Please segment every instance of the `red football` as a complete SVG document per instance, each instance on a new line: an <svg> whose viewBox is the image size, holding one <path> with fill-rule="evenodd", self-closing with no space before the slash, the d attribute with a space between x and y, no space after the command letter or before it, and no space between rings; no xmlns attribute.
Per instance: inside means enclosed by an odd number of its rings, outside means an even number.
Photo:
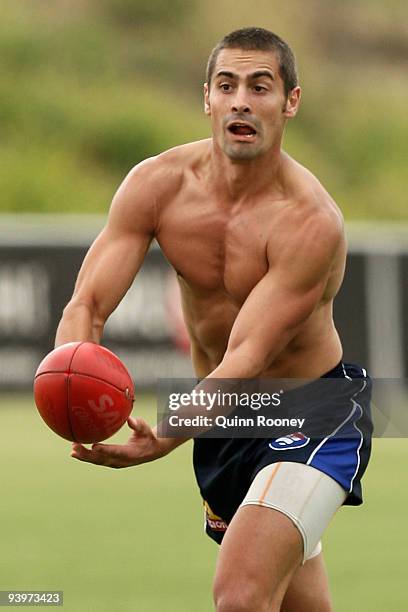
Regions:
<svg viewBox="0 0 408 612"><path fill-rule="evenodd" d="M85 443L99 442L113 435L124 424L131 412L134 399L134 387L131 377L126 368L118 357L106 348L91 342L71 342L63 345L50 352L39 365L34 379L34 397L39 412L46 424L56 433L67 440Z"/></svg>

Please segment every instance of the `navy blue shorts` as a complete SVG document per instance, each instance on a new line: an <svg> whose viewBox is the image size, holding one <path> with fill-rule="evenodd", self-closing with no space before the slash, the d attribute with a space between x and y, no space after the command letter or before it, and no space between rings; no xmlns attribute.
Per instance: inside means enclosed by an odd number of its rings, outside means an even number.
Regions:
<svg viewBox="0 0 408 612"><path fill-rule="evenodd" d="M217 542L221 542L227 526L240 505L257 473L267 465L284 461L297 462L312 466L336 480L348 493L344 505L360 505L362 501L361 479L367 467L371 450L372 424L370 406L372 384L364 369L356 365L341 363L321 378L338 379L338 384L327 387L326 397L322 397L321 388L317 399L314 382L287 392L294 404L300 406L302 413L324 421L328 414L334 414L327 432L320 436L313 435L305 431L289 431L279 438L219 438L199 437L194 440L193 463L196 477L206 508L206 533Z"/></svg>

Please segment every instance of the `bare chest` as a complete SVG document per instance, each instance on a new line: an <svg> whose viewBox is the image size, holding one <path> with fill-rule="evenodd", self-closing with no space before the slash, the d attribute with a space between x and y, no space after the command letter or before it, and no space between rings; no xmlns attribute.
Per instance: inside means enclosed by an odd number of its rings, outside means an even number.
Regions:
<svg viewBox="0 0 408 612"><path fill-rule="evenodd" d="M252 289L266 273L268 266L266 255L266 246L271 224L266 207L226 208L213 201L200 200L196 202L178 200L166 209L161 216L159 233L157 239L166 257L194 294L199 295L222 293L237 305L242 304Z"/></svg>

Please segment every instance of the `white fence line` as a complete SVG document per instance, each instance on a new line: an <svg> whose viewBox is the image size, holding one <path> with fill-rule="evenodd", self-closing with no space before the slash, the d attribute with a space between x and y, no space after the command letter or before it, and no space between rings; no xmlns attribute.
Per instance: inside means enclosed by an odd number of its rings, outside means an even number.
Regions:
<svg viewBox="0 0 408 612"><path fill-rule="evenodd" d="M105 224L106 216L97 214L93 215L89 214L23 214L19 215L3 214L0 218L0 244L5 246L20 245L32 246L40 244L49 245L59 245L86 246L90 244ZM408 253L408 219L406 223L396 222L346 222L346 232L350 252L383 253Z"/></svg>

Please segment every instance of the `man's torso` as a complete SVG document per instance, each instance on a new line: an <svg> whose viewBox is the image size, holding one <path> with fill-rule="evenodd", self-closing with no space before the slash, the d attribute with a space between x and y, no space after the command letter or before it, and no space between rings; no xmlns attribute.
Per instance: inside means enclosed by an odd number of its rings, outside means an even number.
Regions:
<svg viewBox="0 0 408 612"><path fill-rule="evenodd" d="M320 184L310 173L283 153L279 179L267 189L250 197L233 199L216 194L211 183L210 141L200 141L168 151L156 160L168 170L165 177L165 195L160 197L157 206L157 223L156 238L164 254L177 273L182 297L183 312L191 340L193 364L198 376L204 377L217 367L224 355L232 327L239 311L251 291L273 265L288 239L296 232L300 241L312 217L323 209L335 218L341 216L336 206ZM344 238L331 264L330 273L320 302L289 344L262 375L268 377L286 378L317 377L338 363L342 355L341 345L332 320L332 302L341 284L344 272L346 246Z"/></svg>

